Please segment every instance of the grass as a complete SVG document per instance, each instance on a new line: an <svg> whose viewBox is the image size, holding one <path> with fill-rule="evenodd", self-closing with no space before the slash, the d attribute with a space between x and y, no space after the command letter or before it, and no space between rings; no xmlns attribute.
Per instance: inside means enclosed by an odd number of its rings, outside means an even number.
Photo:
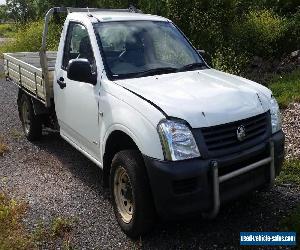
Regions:
<svg viewBox="0 0 300 250"><path fill-rule="evenodd" d="M7 194L2 191L0 193L0 249L43 249L53 245L53 249L57 248L64 249L72 249L72 245L70 239L70 233L71 233L74 221L60 217L53 219L51 225L47 227L42 222L31 232L26 230L23 222L27 209L27 204L23 202L19 202L9 198Z"/></svg>
<svg viewBox="0 0 300 250"><path fill-rule="evenodd" d="M39 249L44 249L45 247L49 247L49 245L56 246L57 249L57 245L61 244L62 248L63 249L67 250L68 249L72 249L73 247L71 241L71 233L73 228L74 220L58 217L52 221L51 225L47 228L44 224L43 222L40 222L37 227L32 234L32 240L35 244L35 246Z"/></svg>
<svg viewBox="0 0 300 250"><path fill-rule="evenodd" d="M284 162L283 167L283 168L280 174L277 178L277 183L282 184L291 184L300 185L300 160L296 159L292 159L294 160L289 160Z"/></svg>
<svg viewBox="0 0 300 250"><path fill-rule="evenodd" d="M277 76L273 79L269 85L269 86L277 100L281 108L286 108L291 103L296 102L300 102L300 69L298 69L291 73L283 76Z"/></svg>
<svg viewBox="0 0 300 250"><path fill-rule="evenodd" d="M61 237L67 233L68 233L72 230L72 226L73 222L72 220L59 217L57 217L53 222L51 227L52 235L56 237Z"/></svg>

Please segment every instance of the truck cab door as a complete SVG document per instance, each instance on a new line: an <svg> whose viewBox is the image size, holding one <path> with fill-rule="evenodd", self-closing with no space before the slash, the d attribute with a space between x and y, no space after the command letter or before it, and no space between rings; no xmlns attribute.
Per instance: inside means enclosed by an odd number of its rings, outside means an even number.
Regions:
<svg viewBox="0 0 300 250"><path fill-rule="evenodd" d="M100 155L100 133L99 112L100 82L93 84L83 81L75 81L68 78L67 70L70 60L82 58L83 59L87 59L90 63L93 74L97 74L96 63L87 28L83 24L75 22L70 22L68 28L64 48L61 68L56 71L56 80L54 83L54 89L55 107L58 120L60 127L60 132L62 136L73 144L86 152L96 160L99 161Z"/></svg>

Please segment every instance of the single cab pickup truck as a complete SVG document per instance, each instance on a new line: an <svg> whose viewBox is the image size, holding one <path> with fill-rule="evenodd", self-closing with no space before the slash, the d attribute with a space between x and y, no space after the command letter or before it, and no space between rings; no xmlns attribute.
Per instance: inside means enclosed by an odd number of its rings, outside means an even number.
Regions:
<svg viewBox="0 0 300 250"><path fill-rule="evenodd" d="M46 14L41 52L5 53L4 58L6 79L19 87L17 104L26 137L31 141L40 139L44 128L56 129L64 139L103 170L103 185L109 187L116 218L123 231L131 237L137 237L149 231L155 224L156 218L175 219L184 216L202 215L206 217L216 217L221 205L250 191L270 187L280 171L284 157L284 135L282 131L279 107L270 90L260 84L210 68L199 52L173 22L163 17L145 14L134 8L116 10L63 8L55 7ZM57 52L46 50L48 25L51 16L63 12L68 12Z"/></svg>

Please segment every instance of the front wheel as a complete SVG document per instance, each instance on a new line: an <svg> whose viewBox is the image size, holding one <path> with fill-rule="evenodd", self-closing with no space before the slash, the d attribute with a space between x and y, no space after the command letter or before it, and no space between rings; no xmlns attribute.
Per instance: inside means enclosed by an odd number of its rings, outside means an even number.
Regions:
<svg viewBox="0 0 300 250"><path fill-rule="evenodd" d="M22 123L23 128L26 138L30 141L34 141L40 139L42 135L42 124L39 116L36 116L34 113L33 106L31 101L29 97L25 94L23 94L18 104L20 118Z"/></svg>
<svg viewBox="0 0 300 250"><path fill-rule="evenodd" d="M118 222L122 230L129 236L135 238L148 232L155 224L155 211L152 197L144 163L141 155L138 151L130 150L125 150L116 154L112 162L110 178L110 188L114 210Z"/></svg>

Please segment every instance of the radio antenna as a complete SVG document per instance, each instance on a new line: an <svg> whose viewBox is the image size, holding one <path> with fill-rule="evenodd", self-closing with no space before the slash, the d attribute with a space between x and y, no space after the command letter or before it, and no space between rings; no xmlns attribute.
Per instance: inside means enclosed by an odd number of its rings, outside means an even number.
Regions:
<svg viewBox="0 0 300 250"><path fill-rule="evenodd" d="M93 17L93 16L90 12L89 7L86 7L88 12L88 17Z"/></svg>

